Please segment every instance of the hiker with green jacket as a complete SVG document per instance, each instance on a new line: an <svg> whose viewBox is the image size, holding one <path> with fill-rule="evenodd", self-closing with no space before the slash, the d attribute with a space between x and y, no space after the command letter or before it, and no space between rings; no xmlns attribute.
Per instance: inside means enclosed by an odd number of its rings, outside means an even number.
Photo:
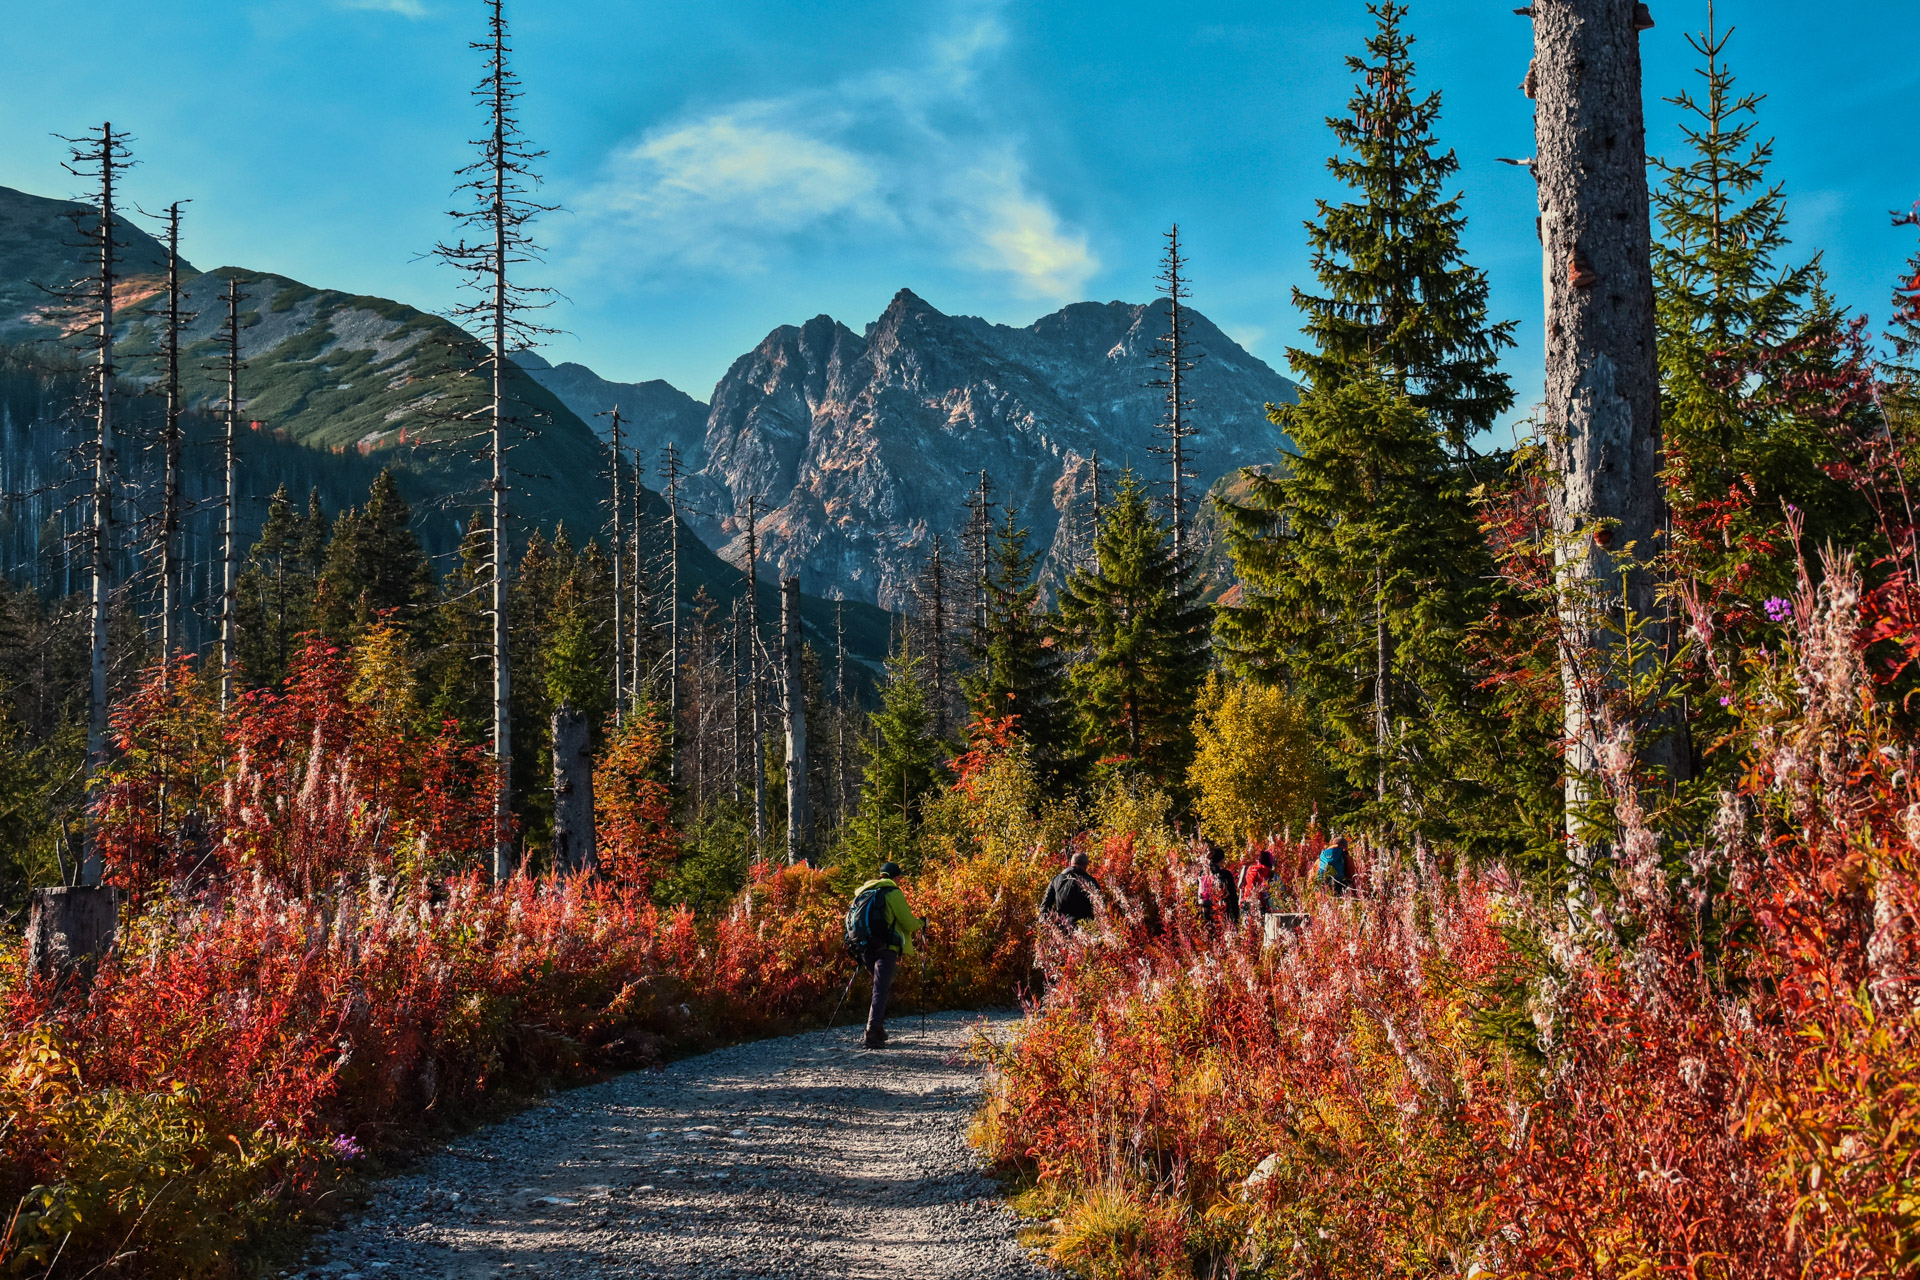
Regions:
<svg viewBox="0 0 1920 1280"><path fill-rule="evenodd" d="M912 938L925 927L926 922L915 916L896 881L902 873L898 865L888 860L880 865L880 878L864 883L856 892L849 914L849 943L858 936L865 952L858 958L872 976L872 998L864 1043L869 1050L884 1047L887 1039L884 1022L892 982L900 958L913 956Z"/></svg>

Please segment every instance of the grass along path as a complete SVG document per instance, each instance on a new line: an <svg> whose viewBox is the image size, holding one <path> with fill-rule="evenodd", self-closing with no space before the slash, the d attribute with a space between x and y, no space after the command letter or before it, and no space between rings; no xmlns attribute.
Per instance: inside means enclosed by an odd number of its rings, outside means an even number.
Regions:
<svg viewBox="0 0 1920 1280"><path fill-rule="evenodd" d="M301 1277L553 1277L682 1277L791 1277L986 1280L1047 1275L1014 1242L1015 1220L965 1144L965 1128L980 1099L982 1069L963 1052L977 1025L1003 1037L1014 1015L950 1014L895 1018L887 1050L863 1051L857 1026L751 1043L554 1096L509 1121L466 1136L409 1174L377 1185L368 1209L314 1243Z"/></svg>

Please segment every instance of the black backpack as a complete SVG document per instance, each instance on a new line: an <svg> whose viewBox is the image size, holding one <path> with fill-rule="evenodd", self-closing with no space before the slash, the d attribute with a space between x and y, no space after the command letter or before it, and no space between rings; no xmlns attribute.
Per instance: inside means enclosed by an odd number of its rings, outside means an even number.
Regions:
<svg viewBox="0 0 1920 1280"><path fill-rule="evenodd" d="M845 943L848 954L861 965L872 964L882 950L891 947L892 931L886 908L886 895L891 885L875 885L863 889L856 895L847 913L845 924Z"/></svg>

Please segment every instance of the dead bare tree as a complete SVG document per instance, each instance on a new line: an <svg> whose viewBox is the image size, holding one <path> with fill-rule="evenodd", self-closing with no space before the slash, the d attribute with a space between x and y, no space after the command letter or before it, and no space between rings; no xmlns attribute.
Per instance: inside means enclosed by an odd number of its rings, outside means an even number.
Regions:
<svg viewBox="0 0 1920 1280"><path fill-rule="evenodd" d="M759 495L750 495L746 501L746 559L744 569L748 619L747 662L747 691L750 716L754 806L753 839L756 856L764 856L766 811L765 745L761 695L762 645L757 577L758 551L757 521L761 512Z"/></svg>
<svg viewBox="0 0 1920 1280"><path fill-rule="evenodd" d="M834 764L835 768L834 821L836 829L845 825L846 814L846 724L847 720L844 612L844 600L837 600L835 614L836 630L835 637L836 663L835 694L834 698L836 743Z"/></svg>
<svg viewBox="0 0 1920 1280"><path fill-rule="evenodd" d="M533 166L545 154L528 144L518 119L519 79L510 66L511 51L502 0L487 0L488 38L468 46L485 55L486 72L472 95L487 107L489 130L476 144L481 158L457 171L460 206L450 213L459 228L485 232L485 237L438 244L433 254L466 274L464 285L479 296L450 313L458 322L478 322L489 342L480 366L491 376L490 404L479 415L486 423L487 454L491 463L491 524L487 565L491 582L493 697L492 754L496 772L494 878L505 879L513 870L510 691L508 487L505 464L510 432L521 425L509 402L509 351L530 347L553 331L533 321L532 314L550 304L551 290L526 287L513 279L515 268L541 258L529 231L532 221L555 208L531 198L540 180Z"/></svg>
<svg viewBox="0 0 1920 1280"><path fill-rule="evenodd" d="M1665 517L1658 476L1661 429L1639 33L1653 25L1646 6L1629 0L1536 0L1531 7L1536 48L1527 81L1535 96L1536 156L1546 307L1545 428L1559 482L1554 502L1559 590L1567 640L1562 662L1566 712L1568 832L1588 800L1598 766L1600 682L1590 660L1616 645L1630 616L1638 627L1660 625L1654 579L1646 567ZM1677 735L1655 742L1647 759L1678 771L1685 761Z"/></svg>
<svg viewBox="0 0 1920 1280"><path fill-rule="evenodd" d="M164 420L162 432L163 474L159 548L161 588L160 633L162 660L170 660L182 645L178 628L181 567L180 563L182 416L183 409L180 385L180 334L191 318L181 311L179 238L182 202L174 202L167 209L168 267L164 341Z"/></svg>
<svg viewBox="0 0 1920 1280"><path fill-rule="evenodd" d="M680 531L679 488L684 475L679 449L670 441L663 451L660 474L665 483L664 492L668 506L669 530L669 573L668 596L669 620L669 723L678 724L680 655ZM677 752L670 752L669 781L677 779L677 771L673 759Z"/></svg>
<svg viewBox="0 0 1920 1280"><path fill-rule="evenodd" d="M627 635L625 626L624 573L623 563L625 552L621 474L622 459L621 414L616 403L609 411L599 415L610 418L612 505L612 533L613 655L614 659L613 690L616 719L623 719L631 694L625 680ZM640 662L640 649L636 642L632 652L636 673ZM636 711L639 705L637 697L632 697L631 704Z"/></svg>
<svg viewBox="0 0 1920 1280"><path fill-rule="evenodd" d="M1090 450L1090 487L1091 507L1089 535L1087 540L1086 567L1093 567L1098 562L1096 549L1101 525L1101 472L1097 449Z"/></svg>
<svg viewBox="0 0 1920 1280"><path fill-rule="evenodd" d="M1187 351L1183 303L1188 296L1188 283L1183 273L1186 261L1179 248L1177 223L1166 234L1166 249L1158 279L1158 291L1168 299L1168 328L1157 340L1155 355L1162 372L1147 385L1165 390L1165 411L1157 428L1166 443L1154 446L1152 451L1169 459L1168 502L1174 557L1179 560L1185 549L1186 512L1185 485L1196 476L1187 464L1185 441L1195 433L1190 415L1192 400L1187 396L1185 378L1199 363Z"/></svg>
<svg viewBox="0 0 1920 1280"><path fill-rule="evenodd" d="M965 504L969 515L967 529L966 550L970 558L974 605L974 627L977 633L984 633L988 619L988 597L987 582L991 544L991 483L987 471L981 469L977 486Z"/></svg>
<svg viewBox="0 0 1920 1280"><path fill-rule="evenodd" d="M731 604L729 622L730 735L729 754L729 775L732 800L737 804L740 799L743 756L742 747L742 717L743 707L741 687L741 600L736 596Z"/></svg>
<svg viewBox="0 0 1920 1280"><path fill-rule="evenodd" d="M108 640L111 592L114 504L116 496L114 324L120 261L116 227L116 178L133 163L122 135L108 122L76 138L65 138L71 152L63 165L70 174L98 183L95 207L75 209L70 216L82 247L94 259L94 275L60 294L73 330L83 334L95 357L96 379L92 387L94 428L90 447L92 478L90 501L91 617L90 688L86 772L89 793L106 762L108 715ZM81 886L99 886L104 870L89 821L80 870Z"/></svg>
<svg viewBox="0 0 1920 1280"><path fill-rule="evenodd" d="M239 395L240 347L239 305L243 297L237 275L230 277L222 297L228 311L223 326L227 392L225 406L224 470L221 548L222 571L219 622L220 646L220 705L223 713L229 708L233 695L234 650L237 621L237 560L236 545L237 489L237 452L240 406Z"/></svg>
<svg viewBox="0 0 1920 1280"><path fill-rule="evenodd" d="M802 622L800 607L800 586L798 576L785 578L782 584L782 612L783 696L786 736L785 764L787 809L786 854L789 865L809 859L812 818L807 783L808 769Z"/></svg>
<svg viewBox="0 0 1920 1280"><path fill-rule="evenodd" d="M928 676L933 704L933 728L936 738L946 739L952 725L952 709L957 699L950 653L952 645L949 622L948 570L942 538L936 534L931 541L929 553L923 564L916 591L920 628L924 633L920 646L928 661Z"/></svg>

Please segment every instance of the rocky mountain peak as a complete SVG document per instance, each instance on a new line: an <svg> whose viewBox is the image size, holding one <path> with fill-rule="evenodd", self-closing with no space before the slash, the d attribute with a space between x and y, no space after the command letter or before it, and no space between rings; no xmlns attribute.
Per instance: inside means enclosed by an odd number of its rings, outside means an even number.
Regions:
<svg viewBox="0 0 1920 1280"><path fill-rule="evenodd" d="M996 487L995 501L1013 506L1032 530L1048 574L1056 578L1085 554L1094 455L1106 483L1129 460L1147 469L1161 395L1150 387L1154 343L1165 327L1165 304L1077 303L1021 329L947 314L903 288L860 336L828 315L776 330L734 365L715 388L707 421L704 461L694 479L697 532L736 561L744 557L746 501L752 495L767 514L760 530L762 576L800 575L809 590L898 607L910 604L913 581L936 536L957 562L966 518L964 503L984 468ZM1194 312L1191 331L1208 358L1193 378L1200 488L1235 467L1271 461L1282 435L1266 418L1267 403L1293 399L1293 386Z"/></svg>

